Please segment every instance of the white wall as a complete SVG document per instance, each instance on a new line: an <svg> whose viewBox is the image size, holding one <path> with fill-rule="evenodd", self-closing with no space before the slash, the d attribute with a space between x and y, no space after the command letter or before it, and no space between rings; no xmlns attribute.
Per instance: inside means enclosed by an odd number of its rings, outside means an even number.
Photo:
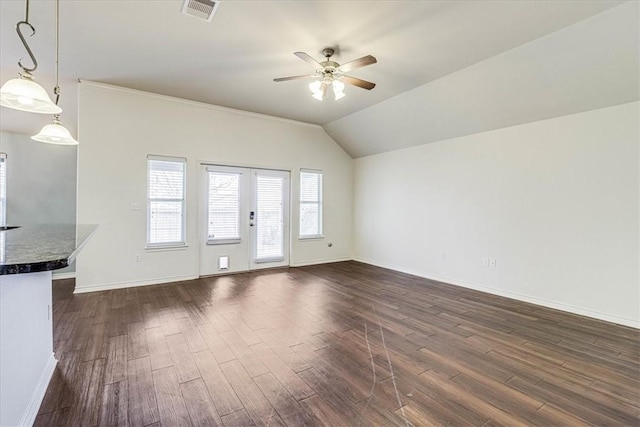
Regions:
<svg viewBox="0 0 640 427"><path fill-rule="evenodd" d="M633 102L612 107L541 121L362 158L355 160L354 251L356 259L435 279L633 326L640 327L639 228L639 102ZM483 266L483 258L497 259L496 267Z"/></svg>
<svg viewBox="0 0 640 427"><path fill-rule="evenodd" d="M7 223L22 225L26 224L51 223L75 223L76 205L76 147L45 144L31 140L30 136L1 132L0 137L0 152L7 152Z"/></svg>
<svg viewBox="0 0 640 427"><path fill-rule="evenodd" d="M76 147L46 144L31 140L29 135L0 132L0 152L7 153L7 218L7 224L23 225L28 224L65 223L72 224L76 222ZM68 267L53 271L56 276L63 274L73 274L76 266L72 265Z"/></svg>
<svg viewBox="0 0 640 427"><path fill-rule="evenodd" d="M311 241L292 240L291 265L348 259L352 257L351 239L353 160L318 126L300 123L90 82L81 82L79 90L79 145L77 218L79 223L93 223L101 225L77 260L76 291L82 291L193 278L198 275L198 167L200 160L221 164L288 169L292 171L292 206L297 206L298 172L300 168L322 169L324 173L324 239ZM148 154L187 157L187 249L172 251L145 251L146 227L146 158ZM292 235L297 236L298 212L294 207L291 220ZM139 203L143 209L136 211L131 209L132 203ZM140 254L141 262L135 262L135 254Z"/></svg>

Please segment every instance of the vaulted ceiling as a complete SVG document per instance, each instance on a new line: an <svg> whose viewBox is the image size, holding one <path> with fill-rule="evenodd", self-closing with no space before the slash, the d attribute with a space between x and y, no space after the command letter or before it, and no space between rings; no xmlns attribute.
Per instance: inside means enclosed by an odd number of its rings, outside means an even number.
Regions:
<svg viewBox="0 0 640 427"><path fill-rule="evenodd" d="M638 99L638 3L605 0L507 1L262 1L223 0L211 23L181 14L182 0L90 1L61 1L60 67L62 88L63 121L75 133L77 79L85 79L322 125L353 157L365 155ZM272 78L313 72L313 68L292 54L302 50L321 60L321 50L328 46L336 48L335 61L343 63L371 53L379 63L349 73L378 84L372 91L347 86L345 99L321 102L312 99L305 80L275 83ZM54 1L31 0L30 21L38 31L29 41L40 63L34 77L49 90L54 86ZM1 0L0 5L0 76L3 82L17 75L17 59L28 58L13 28L24 16L24 0ZM0 131L33 134L50 118L5 109L0 110Z"/></svg>

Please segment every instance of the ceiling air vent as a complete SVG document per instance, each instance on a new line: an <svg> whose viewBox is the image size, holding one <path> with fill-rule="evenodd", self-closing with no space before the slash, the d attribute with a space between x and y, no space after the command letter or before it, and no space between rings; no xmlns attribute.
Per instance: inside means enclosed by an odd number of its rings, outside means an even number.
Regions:
<svg viewBox="0 0 640 427"><path fill-rule="evenodd" d="M212 19L219 5L220 1L204 0L185 0L182 9L183 14L195 17L206 21L211 22Z"/></svg>

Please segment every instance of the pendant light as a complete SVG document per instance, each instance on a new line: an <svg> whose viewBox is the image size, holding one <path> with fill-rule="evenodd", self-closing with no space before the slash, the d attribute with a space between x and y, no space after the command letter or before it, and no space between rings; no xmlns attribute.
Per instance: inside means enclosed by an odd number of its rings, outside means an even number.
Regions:
<svg viewBox="0 0 640 427"><path fill-rule="evenodd" d="M59 114L55 114L52 123L44 126L38 134L31 137L35 141L52 144L61 145L78 145L78 141L73 138L70 133L62 124L59 118ZM54 89L54 93L56 96L55 105L57 106L60 97L59 76L59 6L60 0L56 0L56 46L55 69L55 73L56 85Z"/></svg>
<svg viewBox="0 0 640 427"><path fill-rule="evenodd" d="M6 107L22 111L45 114L56 114L62 111L49 97L45 89L33 80L32 72L35 71L38 65L34 55L27 43L20 28L23 24L31 29L31 36L35 35L35 29L29 22L29 0L26 0L26 12L24 21L19 21L16 25L16 31L32 62L33 66L29 68L24 66L20 60L17 62L23 71L19 73L19 78L7 81L0 89L0 105Z"/></svg>

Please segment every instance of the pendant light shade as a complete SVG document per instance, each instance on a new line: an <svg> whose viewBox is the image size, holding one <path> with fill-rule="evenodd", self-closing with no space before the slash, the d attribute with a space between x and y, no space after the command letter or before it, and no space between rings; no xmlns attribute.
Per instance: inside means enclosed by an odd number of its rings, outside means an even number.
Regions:
<svg viewBox="0 0 640 427"><path fill-rule="evenodd" d="M20 78L8 80L0 89L0 105L10 108L22 111L45 114L58 114L63 110L51 100L44 88L34 81L28 72L20 73Z"/></svg>
<svg viewBox="0 0 640 427"><path fill-rule="evenodd" d="M30 138L36 141L51 144L62 145L78 145L79 143L72 137L70 133L61 123L57 117L54 117L53 123L45 125L39 133Z"/></svg>

